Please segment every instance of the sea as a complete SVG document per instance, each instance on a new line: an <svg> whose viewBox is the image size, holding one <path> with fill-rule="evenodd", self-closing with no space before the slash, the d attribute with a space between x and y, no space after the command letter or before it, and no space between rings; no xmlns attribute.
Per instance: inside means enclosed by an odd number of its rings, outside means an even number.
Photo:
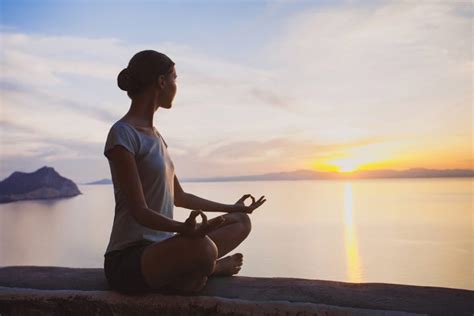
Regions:
<svg viewBox="0 0 474 316"><path fill-rule="evenodd" d="M443 287L474 290L474 255L473 178L420 178L414 179L313 180L283 181L201 182L181 182L185 191L207 199L232 205L244 194L251 194L257 198L264 194L267 201L251 214L252 232L231 254L238 252L244 255L244 264L238 275L257 277L283 277L353 282L388 283ZM77 185L82 194L71 198L14 202L0 205L0 266L24 265L102 268L113 221L115 204L112 185ZM175 207L173 219L184 222L191 210ZM225 214L221 212L206 212L208 219Z"/></svg>

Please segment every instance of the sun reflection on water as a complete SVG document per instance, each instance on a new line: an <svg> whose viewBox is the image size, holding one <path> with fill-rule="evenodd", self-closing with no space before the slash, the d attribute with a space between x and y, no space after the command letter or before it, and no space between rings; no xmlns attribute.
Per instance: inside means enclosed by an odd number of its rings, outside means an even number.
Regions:
<svg viewBox="0 0 474 316"><path fill-rule="evenodd" d="M362 277L359 253L358 249L357 234L356 228L353 219L354 214L353 203L353 198L352 183L344 183L344 226L345 244L347 263L347 272L348 278L350 282L362 282L363 278Z"/></svg>

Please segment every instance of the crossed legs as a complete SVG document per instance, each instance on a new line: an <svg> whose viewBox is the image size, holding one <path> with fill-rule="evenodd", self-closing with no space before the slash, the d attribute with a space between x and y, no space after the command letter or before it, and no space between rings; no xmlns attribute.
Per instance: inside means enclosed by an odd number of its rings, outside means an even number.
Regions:
<svg viewBox="0 0 474 316"><path fill-rule="evenodd" d="M171 287L186 293L193 293L202 289L205 285L209 276L222 275L231 275L237 273L242 263L242 254L237 254L217 260L236 248L249 234L251 230L251 221L247 214L239 212L222 215L227 219L223 225L208 234L203 238L192 239L179 234L162 242L149 245L142 254L141 263L142 272L148 285L153 288ZM207 221L212 222L214 218Z"/></svg>

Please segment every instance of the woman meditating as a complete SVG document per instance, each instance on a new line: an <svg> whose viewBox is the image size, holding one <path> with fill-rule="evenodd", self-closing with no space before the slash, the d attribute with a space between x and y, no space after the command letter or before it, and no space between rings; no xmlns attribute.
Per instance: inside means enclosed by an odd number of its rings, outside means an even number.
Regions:
<svg viewBox="0 0 474 316"><path fill-rule="evenodd" d="M251 222L248 215L265 202L264 195L257 200L250 194L244 194L235 204L224 204L211 201L183 191L174 171L174 166L167 150L168 145L153 124L154 115L159 107L170 109L177 89L176 84L177 75L174 62L164 54L151 50L145 50L134 55L126 68L120 72L117 79L119 88L126 91L132 101L129 111L110 127L103 154L108 158L113 183L115 200L115 215L109 243L105 252L104 269L109 286L119 291L130 293L160 290L188 294L196 293L204 287L210 276L230 276L239 272L243 261L243 255L239 253L223 257L238 246L250 234ZM184 223L173 220L173 210L174 206L193 210ZM228 213L208 220L203 211ZM249 197L252 201L248 207L244 204ZM202 223L197 223L197 216L202 217Z"/></svg>

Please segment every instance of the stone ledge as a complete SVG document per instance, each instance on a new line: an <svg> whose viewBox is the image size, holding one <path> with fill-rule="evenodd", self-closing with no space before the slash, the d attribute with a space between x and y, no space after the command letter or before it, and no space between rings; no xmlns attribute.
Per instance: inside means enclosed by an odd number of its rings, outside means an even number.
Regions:
<svg viewBox="0 0 474 316"><path fill-rule="evenodd" d="M125 295L109 289L102 269L84 269L57 267L20 266L0 267L0 315L81 315L85 314L102 315L148 315L152 314L171 315L258 315L262 314L275 315L400 315L419 314L442 315L474 315L474 292L466 290L378 283L363 283L359 284L340 282L287 278L260 278L235 276L210 278L205 288L197 295L193 296L152 293L136 295Z"/></svg>
<svg viewBox="0 0 474 316"><path fill-rule="evenodd" d="M317 315L326 316L353 315L366 316L377 315L390 316L421 315L410 313L391 311L372 310L351 308L308 303L294 303L286 301L254 301L205 296L183 296L154 294L145 294L138 296L125 295L112 291L51 290L43 290L0 287L0 315L7 315L107 315L224 315Z"/></svg>

